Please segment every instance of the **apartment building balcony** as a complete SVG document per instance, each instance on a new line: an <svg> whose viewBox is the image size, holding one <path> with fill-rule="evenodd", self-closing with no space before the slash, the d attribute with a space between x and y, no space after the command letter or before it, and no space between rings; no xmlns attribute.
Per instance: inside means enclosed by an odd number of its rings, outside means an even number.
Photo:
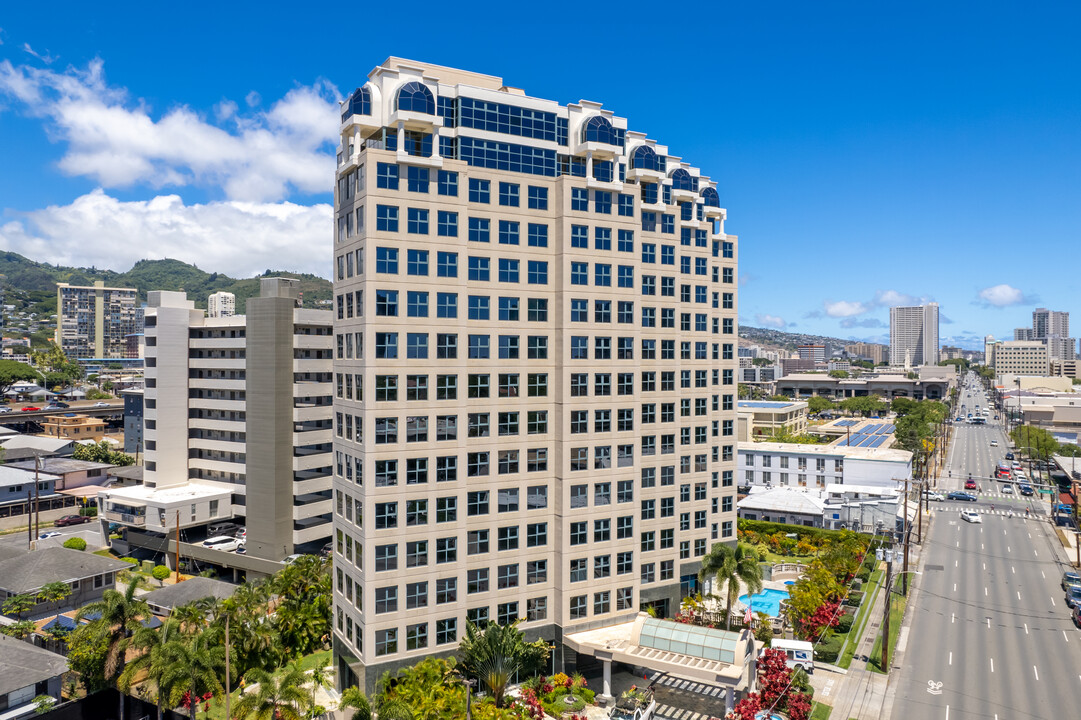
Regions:
<svg viewBox="0 0 1081 720"><path fill-rule="evenodd" d="M332 454L328 451L323 452L315 452L302 455L294 455L292 465L293 473L302 473L332 466Z"/></svg>
<svg viewBox="0 0 1081 720"><path fill-rule="evenodd" d="M325 428L293 433L293 442L295 447L322 444L329 444L333 442L333 431L329 428Z"/></svg>
<svg viewBox="0 0 1081 720"><path fill-rule="evenodd" d="M332 381L304 381L293 383L293 397L297 398L320 397L327 397L332 395L334 390ZM307 370L297 370L300 372L319 372L308 368Z"/></svg>
<svg viewBox="0 0 1081 720"><path fill-rule="evenodd" d="M301 545L320 540L329 539L332 535L332 521L328 521L316 522L299 528L295 527L293 533L293 540L295 545Z"/></svg>
<svg viewBox="0 0 1081 720"><path fill-rule="evenodd" d="M293 369L294 373L328 373L332 372L333 362L328 353L328 356L323 358L294 358L293 365Z"/></svg>
<svg viewBox="0 0 1081 720"><path fill-rule="evenodd" d="M673 202L684 201L693 203L699 200L699 194L692 190L673 187L671 190L671 195Z"/></svg>
<svg viewBox="0 0 1081 720"><path fill-rule="evenodd" d="M234 440L216 439L192 437L188 439L188 446L190 450L200 450L233 453L239 452L244 453L246 444L244 440Z"/></svg>
<svg viewBox="0 0 1081 720"><path fill-rule="evenodd" d="M333 479L330 475L324 474L319 474L304 480L294 480L293 487L294 494L301 495L319 493L331 490Z"/></svg>
<svg viewBox="0 0 1081 720"><path fill-rule="evenodd" d="M246 424L244 420L230 420L197 418L189 418L188 429L195 430L229 432L245 432Z"/></svg>
<svg viewBox="0 0 1081 720"><path fill-rule="evenodd" d="M722 221L726 219L726 209L712 206L704 206L704 213L707 219L718 219Z"/></svg>
<svg viewBox="0 0 1081 720"><path fill-rule="evenodd" d="M295 349L307 349L332 350L333 340L333 336L323 335L294 334L293 344Z"/></svg>
<svg viewBox="0 0 1081 720"><path fill-rule="evenodd" d="M146 514L136 514L128 512L106 511L104 514L107 521L130 526L139 527L144 527L146 524Z"/></svg>
<svg viewBox="0 0 1081 720"><path fill-rule="evenodd" d="M244 357L236 358L190 357L188 363L189 369L200 370L233 370L244 371L246 367L246 360Z"/></svg>
<svg viewBox="0 0 1081 720"><path fill-rule="evenodd" d="M190 457L188 463L190 469L199 469L222 473L239 473L243 474L246 470L246 465L244 461L232 461L221 459L215 459L195 457Z"/></svg>
<svg viewBox="0 0 1081 720"><path fill-rule="evenodd" d="M633 181L643 181L643 180L660 184L666 179L667 175L663 170L658 170L642 168L633 168L629 163L626 172L626 178L628 182Z"/></svg>
<svg viewBox="0 0 1081 720"><path fill-rule="evenodd" d="M246 379L208 378L201 378L193 377L189 379L189 387L194 389L209 390L244 391L246 386Z"/></svg>
<svg viewBox="0 0 1081 720"><path fill-rule="evenodd" d="M246 403L242 400L231 400L216 398L188 398L189 407L194 408L208 410L237 411L242 412L246 410Z"/></svg>
<svg viewBox="0 0 1081 720"><path fill-rule="evenodd" d="M197 350L203 349L224 350L234 350L243 351L245 348L245 342L243 337L214 337L212 338L189 338L189 348Z"/></svg>
<svg viewBox="0 0 1081 720"><path fill-rule="evenodd" d="M308 519L332 513L332 500L318 495L296 497L296 500L302 504L294 504L293 509L293 520L299 520ZM311 498L306 501L305 498Z"/></svg>

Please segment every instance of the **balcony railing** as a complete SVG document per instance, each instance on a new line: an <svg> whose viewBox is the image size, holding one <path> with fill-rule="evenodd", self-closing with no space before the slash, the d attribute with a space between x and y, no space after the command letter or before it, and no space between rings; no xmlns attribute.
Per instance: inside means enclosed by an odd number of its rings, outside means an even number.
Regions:
<svg viewBox="0 0 1081 720"><path fill-rule="evenodd" d="M146 515L137 515L129 513L124 513L112 511L108 511L104 514L109 521L119 522L130 525L145 526L146 522Z"/></svg>

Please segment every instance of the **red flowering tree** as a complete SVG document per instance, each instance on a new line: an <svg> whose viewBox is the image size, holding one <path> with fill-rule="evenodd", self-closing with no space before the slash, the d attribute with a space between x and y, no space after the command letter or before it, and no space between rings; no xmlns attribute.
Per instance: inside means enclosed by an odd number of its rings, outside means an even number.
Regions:
<svg viewBox="0 0 1081 720"><path fill-rule="evenodd" d="M726 715L727 720L754 720L756 714L762 710L763 706L758 695L752 692L734 706L733 711Z"/></svg>
<svg viewBox="0 0 1081 720"><path fill-rule="evenodd" d="M732 720L753 720L757 713L766 709L782 712L787 712L791 720L808 720L811 706L809 694L799 692L791 687L792 671L787 665L785 652L768 648L757 662L757 676L758 692L750 694L737 704L728 716Z"/></svg>
<svg viewBox="0 0 1081 720"><path fill-rule="evenodd" d="M808 720L812 708L811 697L809 693L793 692L788 695L787 712L790 720Z"/></svg>
<svg viewBox="0 0 1081 720"><path fill-rule="evenodd" d="M799 618L796 622L798 634L811 642L815 642L829 629L837 627L840 621L840 599L827 600L818 606L810 616Z"/></svg>

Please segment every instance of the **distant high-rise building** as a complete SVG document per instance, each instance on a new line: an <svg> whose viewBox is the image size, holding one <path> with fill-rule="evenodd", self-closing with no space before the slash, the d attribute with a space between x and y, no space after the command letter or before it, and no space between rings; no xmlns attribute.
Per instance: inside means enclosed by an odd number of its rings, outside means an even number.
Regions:
<svg viewBox="0 0 1081 720"><path fill-rule="evenodd" d="M1034 339L1033 328L1023 327L1021 328L1015 328L1013 332L1013 341L1021 341L1028 342Z"/></svg>
<svg viewBox="0 0 1081 720"><path fill-rule="evenodd" d="M987 335L984 339L984 364L993 367L994 363L994 351L999 342L995 339L993 335Z"/></svg>
<svg viewBox="0 0 1081 720"><path fill-rule="evenodd" d="M818 362L824 362L826 358L826 349L825 345L817 344L797 345L797 349L800 359L811 360Z"/></svg>
<svg viewBox="0 0 1081 720"><path fill-rule="evenodd" d="M340 683L372 688L383 673L456 648L469 622L515 622L528 634L557 643L554 658L564 658L561 641L573 632L630 622L646 607L670 616L697 587L702 558L714 543L736 544L735 423L737 316L737 238L725 233L716 182L593 101L566 105L524 94L491 76L390 57L342 106L335 194L334 526L334 654ZM684 102L670 99L675 118Z"/></svg>
<svg viewBox="0 0 1081 720"><path fill-rule="evenodd" d="M1032 339L1042 341L1054 336L1069 337L1069 311L1054 311L1044 308L1036 308L1032 314Z"/></svg>
<svg viewBox="0 0 1081 720"><path fill-rule="evenodd" d="M918 306L902 306L890 308L890 365L895 366L909 366L936 365L939 361L939 307L936 302Z"/></svg>
<svg viewBox="0 0 1081 720"><path fill-rule="evenodd" d="M127 357L127 335L143 332L143 315L136 305L137 289L106 287L103 281L98 281L92 286L77 286L57 282L57 321L54 340L70 358L118 359Z"/></svg>
<svg viewBox="0 0 1081 720"><path fill-rule="evenodd" d="M235 295L228 292L220 291L210 295L208 298L207 309L207 316L212 318L225 317L230 317L235 315Z"/></svg>
<svg viewBox="0 0 1081 720"><path fill-rule="evenodd" d="M856 343L843 346L850 357L868 359L876 365L882 364L888 361L888 353L889 349L886 345L871 343Z"/></svg>

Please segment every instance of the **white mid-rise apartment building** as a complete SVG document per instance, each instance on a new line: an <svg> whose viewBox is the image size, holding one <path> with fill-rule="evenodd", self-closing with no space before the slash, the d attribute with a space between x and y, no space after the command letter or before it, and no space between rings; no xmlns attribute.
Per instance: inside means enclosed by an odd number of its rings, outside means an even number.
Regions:
<svg viewBox="0 0 1081 720"><path fill-rule="evenodd" d="M869 486L894 489L912 476L912 453L905 450L882 447L872 449L790 443L761 442L757 443L741 443L738 450L739 458L739 485L751 487L825 488L830 484Z"/></svg>
<svg viewBox="0 0 1081 720"><path fill-rule="evenodd" d="M890 336L889 363L894 366L916 367L926 365L936 365L939 361L939 307L937 303L929 303L919 306L890 307Z"/></svg>
<svg viewBox="0 0 1081 720"><path fill-rule="evenodd" d="M456 647L467 622L523 620L523 631L559 643L567 631L624 622L649 605L669 615L696 586L701 559L714 542L735 542L736 238L728 234L714 181L595 102L566 105L529 96L494 77L390 57L343 106L335 202L335 651L341 683L371 687L383 672ZM574 652L556 651L556 664L573 664Z"/></svg>
<svg viewBox="0 0 1081 720"><path fill-rule="evenodd" d="M1049 365L1048 346L1039 340L1032 341L1006 341L997 343L994 348L993 366L997 375L1024 375L1045 376L1049 374Z"/></svg>
<svg viewBox="0 0 1081 720"><path fill-rule="evenodd" d="M247 527L246 553L252 557L278 562L299 549L316 551L331 538L332 410L332 313L296 307L299 281L284 278L263 278L260 296L249 299L245 316L205 317L182 292L151 291L147 308L144 407L145 474L143 486L105 490L99 498L109 519L139 530L165 534L181 530L232 519ZM221 561L241 560L222 553Z"/></svg>

